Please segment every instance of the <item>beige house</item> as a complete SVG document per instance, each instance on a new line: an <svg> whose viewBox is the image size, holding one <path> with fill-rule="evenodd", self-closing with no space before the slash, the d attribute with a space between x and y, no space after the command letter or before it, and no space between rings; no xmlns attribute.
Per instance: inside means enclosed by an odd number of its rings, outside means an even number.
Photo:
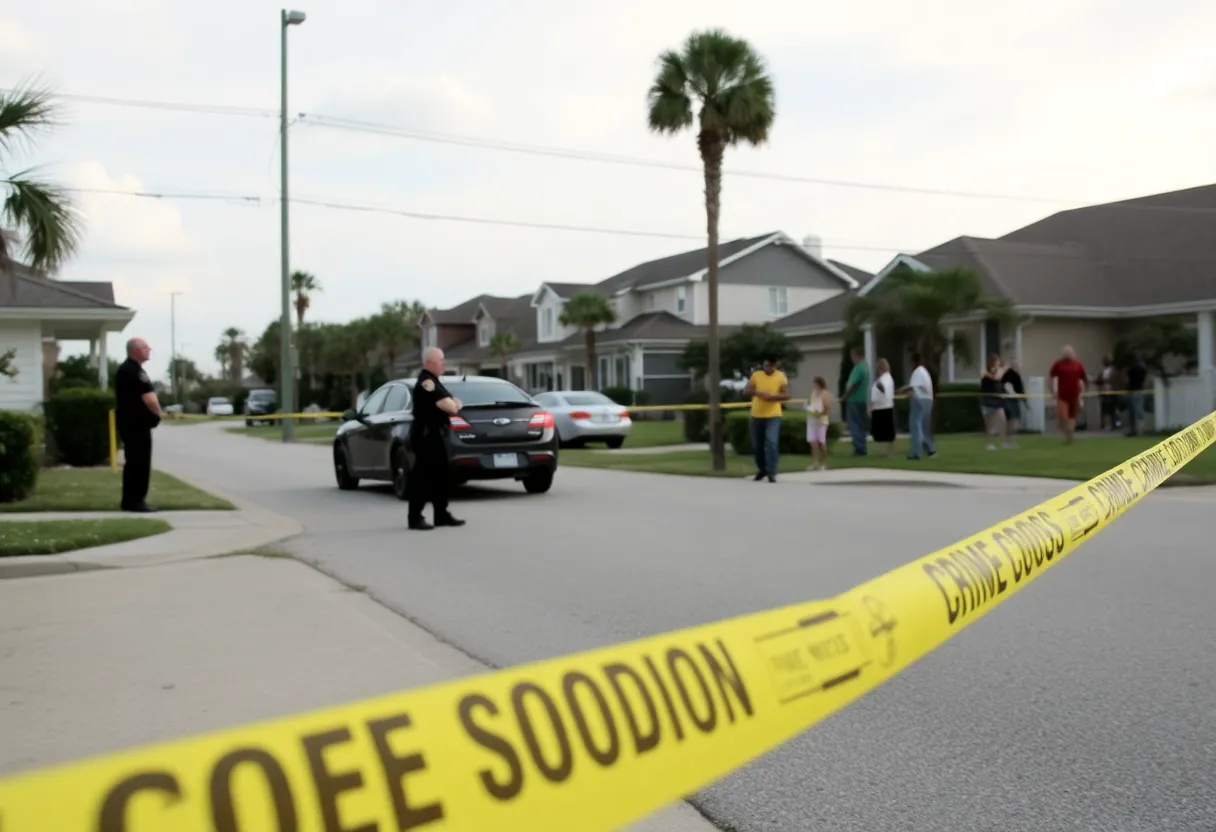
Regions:
<svg viewBox="0 0 1216 832"><path fill-rule="evenodd" d="M870 280L856 274L862 295L874 290L888 273L901 265L921 271L963 267L979 272L987 294L1012 302L1022 322L1005 331L996 320L962 319L952 323L969 334L975 355L947 355L942 381L977 380L984 355L996 352L1018 360L1026 377L1044 377L1066 343L1073 346L1091 374L1097 372L1117 341L1147 319L1175 318L1197 331L1199 380L1204 390L1216 389L1216 231L1216 184L1186 190L1061 212L997 239L960 237L918 254L899 254ZM773 325L797 340L807 356L797 382L800 393L815 374L825 375L831 385L837 377L844 329L843 316L850 295L843 295L799 311ZM866 357L875 359L874 332L865 332Z"/></svg>
<svg viewBox="0 0 1216 832"><path fill-rule="evenodd" d="M18 374L11 379L0 376L0 409L26 411L34 409L44 401L59 358L59 343L64 340L90 342L90 355L97 363L99 384L104 389L108 384L107 334L123 331L136 312L115 303L112 285L108 283L53 280L35 274L22 266L15 265L16 289L14 294L10 273L0 273L0 353L15 350L14 364Z"/></svg>

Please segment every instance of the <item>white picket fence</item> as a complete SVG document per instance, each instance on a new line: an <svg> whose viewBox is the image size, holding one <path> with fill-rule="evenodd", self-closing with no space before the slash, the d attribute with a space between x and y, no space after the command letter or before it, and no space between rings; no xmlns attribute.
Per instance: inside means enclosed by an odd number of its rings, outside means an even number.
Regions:
<svg viewBox="0 0 1216 832"><path fill-rule="evenodd" d="M1176 430L1187 426L1216 410L1216 371L1200 375L1171 378L1168 386L1160 379L1154 379L1154 424L1158 431Z"/></svg>

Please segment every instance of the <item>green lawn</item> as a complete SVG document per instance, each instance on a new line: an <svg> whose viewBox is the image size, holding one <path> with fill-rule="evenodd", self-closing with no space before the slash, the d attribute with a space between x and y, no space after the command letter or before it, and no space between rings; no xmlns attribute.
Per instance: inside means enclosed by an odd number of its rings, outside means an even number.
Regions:
<svg viewBox="0 0 1216 832"><path fill-rule="evenodd" d="M906 439L897 441L894 455L889 458L872 454L862 458L851 457L851 448L845 443L835 444L829 463L834 468L876 468L1086 480L1097 475L1155 444L1160 438L1086 437L1067 447L1057 437L1023 436L1017 449L986 450L981 436L953 435L938 438L938 455L918 461L907 460L908 444ZM618 454L589 450L573 450L562 453L561 464L660 473L713 476L707 451L681 451L651 454ZM1216 484L1216 449L1209 449L1168 481L1168 485ZM749 457L737 457L728 447L726 476L754 474L754 464ZM811 460L808 456L781 456L779 467L782 472L804 470Z"/></svg>
<svg viewBox="0 0 1216 832"><path fill-rule="evenodd" d="M683 433L683 423L677 420L635 420L624 445L627 448L640 448L682 444L686 442Z"/></svg>
<svg viewBox="0 0 1216 832"><path fill-rule="evenodd" d="M25 501L0 504L0 512L11 513L28 512L118 511L121 503L121 469L117 474L106 468L77 469L58 468L41 471L35 491ZM193 487L163 472L153 471L148 498L149 504L164 510L233 510L232 504Z"/></svg>
<svg viewBox="0 0 1216 832"><path fill-rule="evenodd" d="M171 526L162 520L139 518L108 518L94 520L0 521L0 557L31 555L47 555L106 545L151 536L169 531Z"/></svg>
<svg viewBox="0 0 1216 832"><path fill-rule="evenodd" d="M323 444L332 442L339 425L335 422L300 421L295 424L294 437L295 441ZM282 427L278 425L258 425L251 427L240 426L225 428L226 432L237 435L247 436L272 441L282 441Z"/></svg>

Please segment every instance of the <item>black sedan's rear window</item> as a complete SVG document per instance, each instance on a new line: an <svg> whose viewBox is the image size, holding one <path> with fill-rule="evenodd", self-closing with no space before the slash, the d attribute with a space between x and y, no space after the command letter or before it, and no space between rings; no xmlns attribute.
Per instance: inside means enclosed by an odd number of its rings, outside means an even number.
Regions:
<svg viewBox="0 0 1216 832"><path fill-rule="evenodd" d="M521 390L510 383L484 381L444 379L443 383L447 390L466 407L501 405L534 406L534 402Z"/></svg>

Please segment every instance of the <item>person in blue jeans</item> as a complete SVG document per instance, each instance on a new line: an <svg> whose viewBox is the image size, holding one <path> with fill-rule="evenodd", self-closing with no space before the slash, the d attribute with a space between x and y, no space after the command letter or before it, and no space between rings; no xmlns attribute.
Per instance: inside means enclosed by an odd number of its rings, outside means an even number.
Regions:
<svg viewBox="0 0 1216 832"><path fill-rule="evenodd" d="M934 398L932 379L927 369L923 364L919 353L913 352L910 357L910 362L913 369L909 377L909 382L899 393L909 393L909 420L910 450L908 458L912 460L920 459L923 451L929 456L934 456L936 452L932 434L932 417Z"/></svg>
<svg viewBox="0 0 1216 832"><path fill-rule="evenodd" d="M776 368L776 357L768 357L764 361L761 369L753 373L743 391L743 396L751 398L750 437L757 468L755 482L767 478L769 482L775 482L777 473L780 431L782 416L782 403L790 398L787 376Z"/></svg>
<svg viewBox="0 0 1216 832"><path fill-rule="evenodd" d="M853 364L844 392L841 398L855 456L865 456L868 450L867 439L867 408L870 384L870 372L861 349L853 348L850 353Z"/></svg>

